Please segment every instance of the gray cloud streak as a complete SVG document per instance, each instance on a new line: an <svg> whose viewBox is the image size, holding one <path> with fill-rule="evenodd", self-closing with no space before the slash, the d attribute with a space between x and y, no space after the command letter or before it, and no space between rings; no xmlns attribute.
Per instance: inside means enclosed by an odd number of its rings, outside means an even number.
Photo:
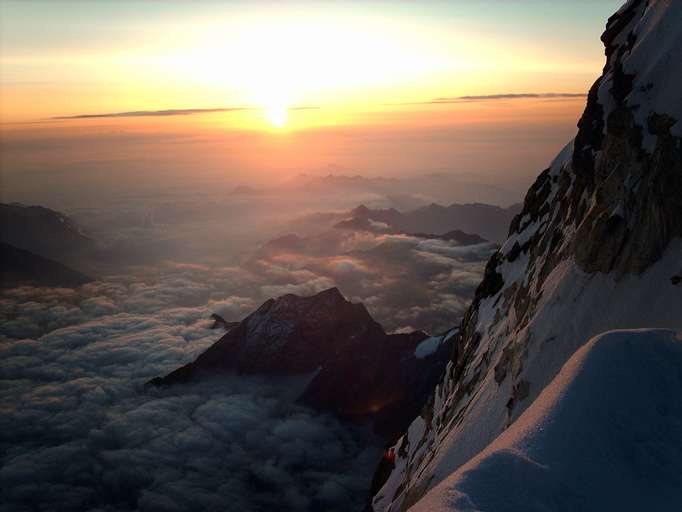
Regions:
<svg viewBox="0 0 682 512"><path fill-rule="evenodd" d="M512 99L537 98L581 98L587 95L583 93L559 93L550 92L546 93L510 93L486 95L471 95L455 97L441 97L437 98L427 103L450 103L466 101L482 101L489 100Z"/></svg>
<svg viewBox="0 0 682 512"><path fill-rule="evenodd" d="M409 102L390 104L395 106L402 105L426 105L453 104L480 101L512 99L526 99L579 98L583 98L587 95L583 93L566 93L549 92L545 93L506 93L486 95L469 95L453 97L439 97L424 101L414 102Z"/></svg>
<svg viewBox="0 0 682 512"><path fill-rule="evenodd" d="M203 109L199 108L191 109L174 109L133 111L108 113L84 114L57 116L50 118L52 120L70 120L83 119L106 118L143 117L156 117L179 116L214 113L247 111L252 110L260 110L255 107L231 107L229 108L209 108ZM320 108L316 106L298 106L287 109L292 111L305 110L314 110Z"/></svg>
<svg viewBox="0 0 682 512"><path fill-rule="evenodd" d="M231 112L249 110L254 109L250 107L233 107L231 108L193 109L171 109L151 111L135 111L108 113L86 114L59 116L53 117L49 119L56 120L82 119L101 118L137 117L154 117L177 116L212 113L223 112Z"/></svg>

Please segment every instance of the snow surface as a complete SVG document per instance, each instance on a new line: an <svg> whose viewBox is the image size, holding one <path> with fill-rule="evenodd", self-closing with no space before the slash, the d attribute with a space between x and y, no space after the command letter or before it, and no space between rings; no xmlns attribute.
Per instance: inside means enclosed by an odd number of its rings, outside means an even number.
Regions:
<svg viewBox="0 0 682 512"><path fill-rule="evenodd" d="M636 123L643 128L643 147L651 153L655 146L655 137L649 132L647 120L652 113L667 114L678 121L671 129L671 134L682 137L682 29L682 3L678 0L655 0L649 2L641 16L636 16L626 29L621 32L615 42L624 43L631 29L636 39L631 52L623 57L623 72L634 75L631 93L627 96L627 105L633 109ZM611 97L612 73L608 73L599 88L599 101L604 107L604 120L615 105Z"/></svg>
<svg viewBox="0 0 682 512"><path fill-rule="evenodd" d="M592 339L572 356L556 377L517 421L478 455L434 488L410 510L417 512L460 511L484 510L489 512L527 510L577 511L586 510L679 510L682 497L682 332L676 335L673 330L609 331Z"/></svg>
<svg viewBox="0 0 682 512"><path fill-rule="evenodd" d="M422 341L416 348L414 354L417 359L422 359L431 355L437 351L441 344L449 340L453 336L458 333L459 329L458 328L454 328L441 335L430 337Z"/></svg>
<svg viewBox="0 0 682 512"><path fill-rule="evenodd" d="M430 337L421 342L416 348L414 354L417 359L422 359L435 353L442 342L444 338L441 335L436 337Z"/></svg>
<svg viewBox="0 0 682 512"><path fill-rule="evenodd" d="M626 328L659 327L682 330L682 295L678 287L671 285L669 277L678 273L682 265L682 240L678 239L669 246L661 260L641 275L629 275L617 280L609 274L588 274L580 270L575 263L569 260L558 265L543 284L543 297L535 315L526 328L516 336L521 339L528 335L536 341L529 346L521 377L530 383L530 394L518 408L523 411L555 376L561 367L581 345L594 336L607 330ZM467 406L466 415L450 428L438 433L438 450L428 458L414 459L410 474L431 475L430 484L434 485L443 480L485 448L508 424L506 403L511 393L512 379L507 378L500 385L495 381L492 369L501 356L501 350L494 343L514 319L507 317L495 323L495 296L482 302L480 311L489 315L477 353L479 358L487 352L492 361L487 372L472 396L460 402L453 416L456 417L462 407ZM448 382L435 391L443 395L443 402L436 411L444 411L452 407L453 383ZM477 363L469 366L462 377L462 387L476 370ZM387 485L398 487L401 483L388 481ZM436 413L433 420L434 427L439 421ZM393 510L376 506L375 510ZM430 428L431 436L438 428Z"/></svg>

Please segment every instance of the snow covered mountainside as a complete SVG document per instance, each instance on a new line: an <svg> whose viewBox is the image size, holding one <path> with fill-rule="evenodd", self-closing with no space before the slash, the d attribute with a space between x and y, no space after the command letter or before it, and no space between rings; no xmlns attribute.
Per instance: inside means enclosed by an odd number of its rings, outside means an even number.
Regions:
<svg viewBox="0 0 682 512"><path fill-rule="evenodd" d="M513 448L522 426L513 426L582 345L606 330L632 328L668 328L677 330L682 327L682 77L682 3L669 0L631 0L609 19L603 37L607 59L603 74L591 88L575 139L563 149L548 169L542 172L526 196L523 210L511 224L509 238L490 260L471 307L464 316L452 358L432 398L395 446L396 459L392 471L375 480L374 511L396 511L410 508L441 483L469 478L465 468L476 467L479 475L488 467L532 467L535 452L498 452L489 444L511 425L505 446ZM541 503L546 489L531 478L517 483L529 501ZM479 481L473 504L503 490L473 475ZM583 491L578 476L555 488L557 496ZM635 464L622 470L637 472L640 459L634 454L622 464ZM507 510L502 502L487 504L482 510ZM620 509L640 509L637 501L626 501ZM662 463L657 466L659 472L678 471ZM479 506L459 503L451 506L470 510ZM568 446L563 454L556 452L553 459L571 456ZM596 507L572 502L575 510ZM610 476L602 474L593 479L606 482ZM636 445L621 448L638 450Z"/></svg>
<svg viewBox="0 0 682 512"><path fill-rule="evenodd" d="M478 455L429 492L412 510L433 512L453 510L674 510L678 508L682 481L682 400L679 395L682 384L682 339L676 339L673 330L636 330L632 331L612 331L594 338L571 357L557 376L515 423Z"/></svg>

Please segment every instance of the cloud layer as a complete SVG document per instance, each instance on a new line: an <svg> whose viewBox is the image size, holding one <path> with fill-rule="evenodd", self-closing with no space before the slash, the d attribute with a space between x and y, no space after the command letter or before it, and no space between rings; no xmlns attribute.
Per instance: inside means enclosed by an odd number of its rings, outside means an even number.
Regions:
<svg viewBox="0 0 682 512"><path fill-rule="evenodd" d="M142 117L156 117L181 116L199 114L234 112L253 110L259 110L255 107L231 107L227 108L201 108L181 109L147 110L120 112L106 113L84 114L57 116L49 118L53 120L70 120L100 118ZM320 107L310 106L298 106L296 107L291 107L290 110L304 110L317 109Z"/></svg>
<svg viewBox="0 0 682 512"><path fill-rule="evenodd" d="M218 311L228 317L239 317L252 307L251 301L236 298L217 300L208 284L188 278L201 270L179 266L143 283L121 278L94 283L78 290L20 288L2 293L2 338L0 342L0 423L1 439L0 499L6 510L44 509L79 510L333 510L361 509L378 454L377 446L334 419L293 403L303 383L294 379L281 382L231 377L199 385L165 390L145 390L141 385L148 379L187 362L216 340L220 333L208 329L207 311ZM21 334L55 328L45 335L21 339Z"/></svg>
<svg viewBox="0 0 682 512"><path fill-rule="evenodd" d="M471 95L447 97L437 97L426 101L401 103L397 105L431 105L460 103L474 101L500 100L509 99L541 99L562 98L566 99L575 98L582 98L586 97L586 93L572 93L550 92L544 93L504 93L484 95Z"/></svg>
<svg viewBox="0 0 682 512"><path fill-rule="evenodd" d="M350 300L364 303L389 332L422 328L436 333L456 324L478 283L493 244L459 246L453 242L386 233L384 225L373 225L374 232L329 229L322 223L311 226L307 236L276 239L241 261L227 256L217 233L230 234L228 249L240 248L234 226L189 207L189 214L178 206L155 216L161 227L139 228L140 253L150 255L149 247L159 246L158 254L113 274L77 288L36 288L28 286L0 290L0 498L6 510L46 509L79 510L132 510L345 511L362 509L381 445L365 433L293 402L304 383L299 380L273 381L232 377L202 384L161 390L145 390L142 383L191 361L222 334L211 328L210 314L217 313L229 321L242 319L268 298L288 293L309 295L337 285ZM203 257L173 249L187 245ZM118 228L111 233L121 239L129 232ZM181 224L173 218L190 215L192 221ZM177 237L172 245L165 234ZM222 209L223 217L234 212Z"/></svg>
<svg viewBox="0 0 682 512"><path fill-rule="evenodd" d="M331 286L338 286L350 300L364 303L372 314L388 331L425 330L433 334L445 331L457 323L470 301L482 275L485 262L497 246L487 243L462 247L453 242L402 235L336 230L330 230L318 235L300 238L285 237L268 245L244 266L252 275L262 279L261 294L274 296L289 293L310 294Z"/></svg>

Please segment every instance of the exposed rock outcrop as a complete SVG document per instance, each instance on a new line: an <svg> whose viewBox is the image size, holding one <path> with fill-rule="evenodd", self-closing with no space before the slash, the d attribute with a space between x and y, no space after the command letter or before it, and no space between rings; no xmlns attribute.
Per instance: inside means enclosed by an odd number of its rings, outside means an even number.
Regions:
<svg viewBox="0 0 682 512"><path fill-rule="evenodd" d="M216 329L220 328L225 330L229 330L239 325L240 322L230 322L226 321L223 317L219 315L214 313L210 317L213 322L211 329Z"/></svg>

